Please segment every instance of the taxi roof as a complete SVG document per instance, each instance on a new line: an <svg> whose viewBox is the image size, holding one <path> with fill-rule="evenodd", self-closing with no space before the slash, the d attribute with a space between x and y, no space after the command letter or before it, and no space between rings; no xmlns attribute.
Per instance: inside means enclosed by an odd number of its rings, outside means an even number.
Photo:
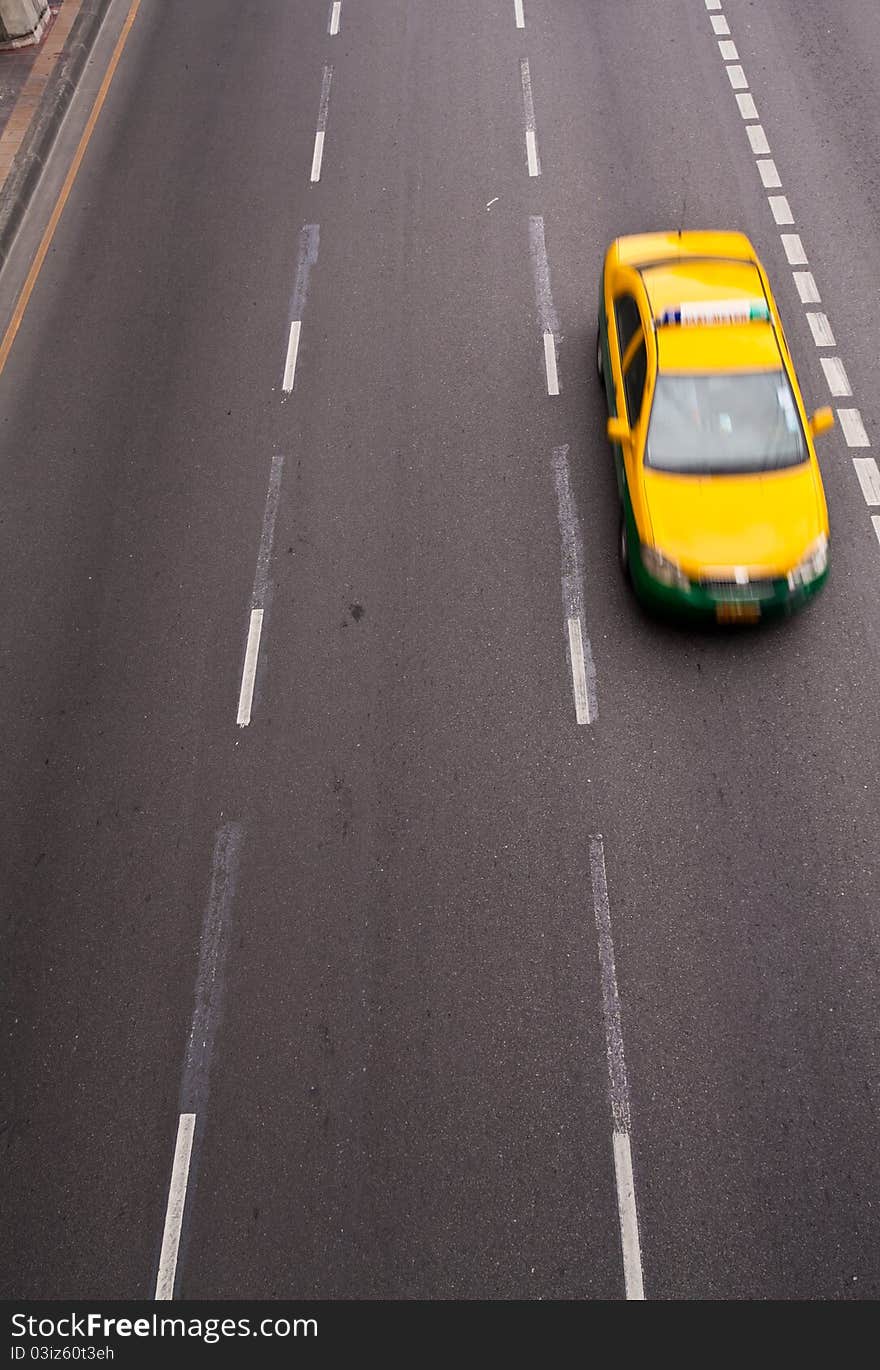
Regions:
<svg viewBox="0 0 880 1370"><path fill-rule="evenodd" d="M743 322L731 321L657 324L658 367L662 371L716 371L780 369L783 363L771 314L767 320L758 318ZM647 294L650 312L656 321L665 311L692 304L767 302L760 271L754 261L697 255L657 261L643 267L640 273Z"/></svg>

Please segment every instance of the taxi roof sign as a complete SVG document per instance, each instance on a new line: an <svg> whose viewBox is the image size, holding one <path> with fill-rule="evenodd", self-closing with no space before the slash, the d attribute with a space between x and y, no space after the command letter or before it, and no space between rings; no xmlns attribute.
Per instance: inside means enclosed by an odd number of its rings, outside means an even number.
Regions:
<svg viewBox="0 0 880 1370"><path fill-rule="evenodd" d="M770 310L766 300L740 298L729 300L712 300L682 303L679 307L665 309L654 321L658 326L677 325L681 326L727 324L770 320Z"/></svg>

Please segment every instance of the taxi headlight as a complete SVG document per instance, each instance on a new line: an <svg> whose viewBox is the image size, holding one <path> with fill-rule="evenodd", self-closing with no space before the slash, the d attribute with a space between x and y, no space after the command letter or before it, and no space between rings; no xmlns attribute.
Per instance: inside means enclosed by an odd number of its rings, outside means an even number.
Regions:
<svg viewBox="0 0 880 1370"><path fill-rule="evenodd" d="M687 591L690 587L690 581L676 562L666 557L655 548L642 544L640 549L643 564L647 572L656 580L665 585Z"/></svg>
<svg viewBox="0 0 880 1370"><path fill-rule="evenodd" d="M808 585L818 578L826 570L828 563L828 537L823 533L814 541L801 561L787 576L788 587L793 590Z"/></svg>

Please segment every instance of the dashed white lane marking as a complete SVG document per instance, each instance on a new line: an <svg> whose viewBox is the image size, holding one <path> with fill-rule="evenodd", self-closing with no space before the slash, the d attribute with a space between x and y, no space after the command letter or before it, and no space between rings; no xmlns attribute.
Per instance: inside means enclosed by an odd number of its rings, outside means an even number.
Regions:
<svg viewBox="0 0 880 1370"><path fill-rule="evenodd" d="M806 265L808 261L800 236L796 234L788 234L782 233L780 237L789 265Z"/></svg>
<svg viewBox="0 0 880 1370"><path fill-rule="evenodd" d="M758 119L758 114L757 109L753 98L751 94L748 93L744 94L737 94L736 99L741 115L743 119Z"/></svg>
<svg viewBox="0 0 880 1370"><path fill-rule="evenodd" d="M289 393L293 390L297 358L299 346L301 327L301 320L293 320L290 325L288 345L282 384L283 391Z"/></svg>
<svg viewBox="0 0 880 1370"><path fill-rule="evenodd" d="M851 396L852 390L843 363L839 357L821 357L820 361L832 396L837 397Z"/></svg>
<svg viewBox="0 0 880 1370"><path fill-rule="evenodd" d="M739 60L739 55L735 43L729 40L720 40L718 45L723 60L735 62Z"/></svg>
<svg viewBox="0 0 880 1370"><path fill-rule="evenodd" d="M801 303L806 304L820 303L820 295L812 273L808 271L796 271L792 273Z"/></svg>
<svg viewBox="0 0 880 1370"><path fill-rule="evenodd" d="M323 155L325 135L329 109L329 103L333 69L331 65L325 65L323 72L320 104L310 177L312 183L318 182L320 178Z"/></svg>
<svg viewBox="0 0 880 1370"><path fill-rule="evenodd" d="M769 158L764 159L759 159L756 163L763 186L768 189L776 188L780 187L782 183L775 162Z"/></svg>
<svg viewBox="0 0 880 1370"><path fill-rule="evenodd" d="M716 11L722 8L721 0L705 0L706 8L709 11Z"/></svg>
<svg viewBox="0 0 880 1370"><path fill-rule="evenodd" d="M189 1177L193 1163L193 1151L197 1117L206 1111L211 1060L222 1007L223 973L242 836L241 824L228 821L219 828L215 839L209 897L203 920L195 993L195 1003L185 1055L180 1098L180 1112L155 1293L156 1300L173 1300Z"/></svg>
<svg viewBox="0 0 880 1370"><path fill-rule="evenodd" d="M874 507L880 505L880 472L874 457L854 458L853 463L866 503Z"/></svg>
<svg viewBox="0 0 880 1370"><path fill-rule="evenodd" d="M603 843L601 834L590 838L590 865L598 947L612 1113L615 1173L626 1298L630 1300L645 1299L636 1200L630 1142L631 1122L619 996L616 976Z"/></svg>
<svg viewBox="0 0 880 1370"><path fill-rule="evenodd" d="M322 164L325 135L324 131L320 130L316 132L312 163L310 173L310 180L313 184L319 182Z"/></svg>
<svg viewBox="0 0 880 1370"><path fill-rule="evenodd" d="M872 524L879 543L880 541L880 516L876 515L872 515Z"/></svg>
<svg viewBox="0 0 880 1370"><path fill-rule="evenodd" d="M579 617L568 618L567 623L572 674L576 719L579 725L591 724L589 705L581 621Z"/></svg>
<svg viewBox="0 0 880 1370"><path fill-rule="evenodd" d="M548 394L554 397L560 393L557 367L555 338L552 332L544 332L543 337L544 355Z"/></svg>
<svg viewBox="0 0 880 1370"><path fill-rule="evenodd" d="M560 390L557 368L556 344L559 334L559 323L552 300L548 259L545 239L544 222L542 216L529 216L530 251L538 314L542 332L548 393L557 396Z"/></svg>
<svg viewBox="0 0 880 1370"><path fill-rule="evenodd" d="M536 177L540 175L540 164L537 152L536 135L535 130L527 129L526 134L527 164L530 177Z"/></svg>
<svg viewBox="0 0 880 1370"><path fill-rule="evenodd" d="M719 36L728 35L730 31L728 23L724 15L712 17L711 22L714 33Z"/></svg>
<svg viewBox="0 0 880 1370"><path fill-rule="evenodd" d="M272 460L252 594L248 633L237 714L238 727L248 726L251 721L253 698L264 614L269 598L269 571L277 510L279 501L284 458L283 453L276 453Z"/></svg>
<svg viewBox="0 0 880 1370"><path fill-rule="evenodd" d="M561 540L563 612L567 631L569 663L571 669L576 719L579 725L591 724L598 715L596 676L589 639L585 630L586 621L583 568L584 563L580 527L570 476L568 457L569 447L565 445L553 450L552 459Z"/></svg>
<svg viewBox="0 0 880 1370"><path fill-rule="evenodd" d="M794 218L787 197L783 195L779 196L768 196L768 201L775 221L777 225L789 225L794 223Z"/></svg>
<svg viewBox="0 0 880 1370"><path fill-rule="evenodd" d="M179 1119L170 1186L167 1204L155 1296L155 1300L171 1300L173 1296L181 1231L185 1202L196 1117L195 1113L182 1113Z"/></svg>
<svg viewBox="0 0 880 1370"><path fill-rule="evenodd" d="M867 448L871 446L860 412L857 408L837 408L837 414L845 440L850 448Z"/></svg>
<svg viewBox="0 0 880 1370"><path fill-rule="evenodd" d="M729 65L725 68L727 72L732 88L736 91L740 91L744 90L749 86L742 65L734 65Z"/></svg>
<svg viewBox="0 0 880 1370"><path fill-rule="evenodd" d="M333 0L330 16L329 25L329 32L330 36L336 36L339 32L340 27L341 7L342 7L341 0Z"/></svg>
<svg viewBox="0 0 880 1370"><path fill-rule="evenodd" d="M514 0L515 20L516 27L519 29L524 29L525 25L523 6L523 0Z"/></svg>
<svg viewBox="0 0 880 1370"><path fill-rule="evenodd" d="M251 612L246 650L237 713L237 723L240 728L250 725L254 690L263 616L263 608L254 608Z"/></svg>
<svg viewBox="0 0 880 1370"><path fill-rule="evenodd" d="M769 144L763 127L759 124L748 125L746 130L750 143L752 151L755 155L769 154L770 150Z"/></svg>
<svg viewBox="0 0 880 1370"><path fill-rule="evenodd" d="M536 128L529 64L528 59L522 59L520 63L525 115L526 133L526 142L528 169L530 177L540 176L540 162L537 149Z"/></svg>
<svg viewBox="0 0 880 1370"><path fill-rule="evenodd" d="M835 339L828 318L823 312L807 311L806 316L816 347L822 347L835 346Z"/></svg>

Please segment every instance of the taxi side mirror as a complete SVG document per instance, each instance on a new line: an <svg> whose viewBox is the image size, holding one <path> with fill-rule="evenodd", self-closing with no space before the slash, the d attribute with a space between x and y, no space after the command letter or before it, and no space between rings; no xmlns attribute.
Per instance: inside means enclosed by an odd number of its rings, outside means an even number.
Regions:
<svg viewBox="0 0 880 1370"><path fill-rule="evenodd" d="M628 442L631 436L631 431L626 420L620 417L610 417L607 422L606 433L610 442L620 444Z"/></svg>
<svg viewBox="0 0 880 1370"><path fill-rule="evenodd" d="M813 438L833 427L835 422L832 407L824 406L815 411L809 420L809 428Z"/></svg>

